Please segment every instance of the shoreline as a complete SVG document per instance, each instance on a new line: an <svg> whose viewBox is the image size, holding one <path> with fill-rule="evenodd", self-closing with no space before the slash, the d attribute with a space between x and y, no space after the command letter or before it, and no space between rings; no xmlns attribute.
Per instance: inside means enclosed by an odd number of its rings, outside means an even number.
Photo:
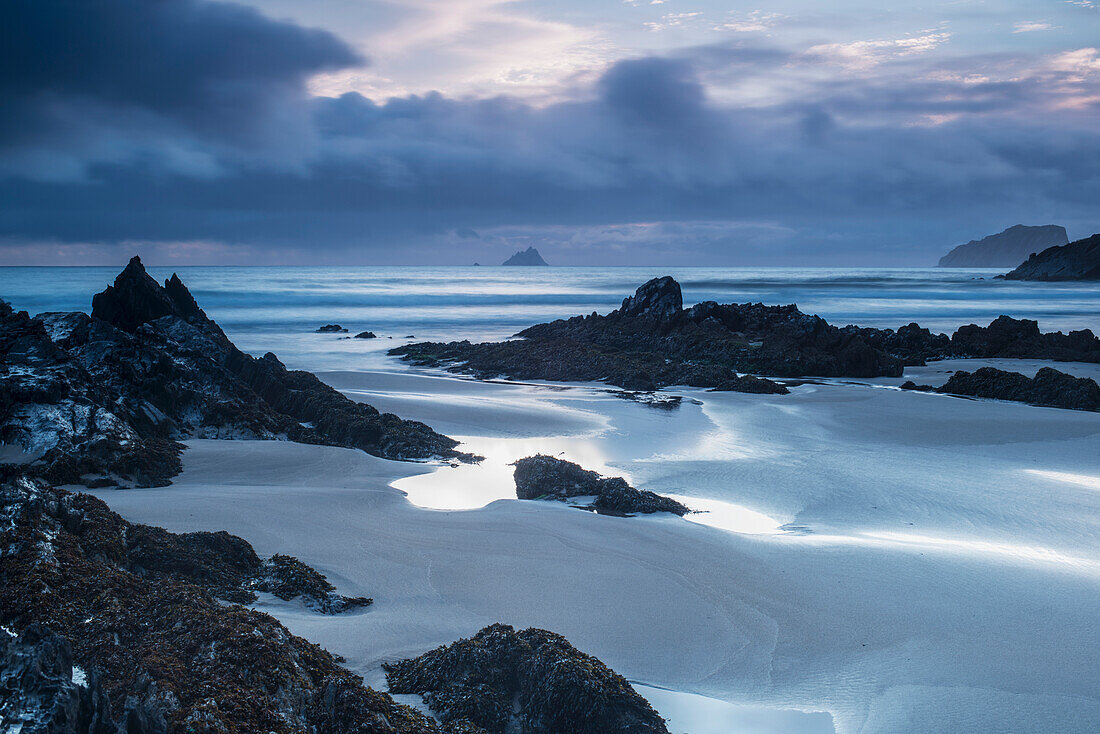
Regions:
<svg viewBox="0 0 1100 734"><path fill-rule="evenodd" d="M390 484L449 471L433 464L397 464L340 449L246 442L195 442L184 454L184 472L171 488L94 492L126 517L179 530L227 526L263 551L275 542L319 569L344 593L367 593L377 600L371 611L333 623L280 607L269 610L296 633L348 658L349 667L369 675L387 657L414 655L474 631L488 620L553 628L633 681L748 705L830 710L840 733L920 711L941 729L954 699L965 699L968 680L991 690L967 706L993 722L1062 721L1064 731L1100 715L1100 691L1090 690L1086 672L1094 660L1072 640L1086 638L1092 621L1085 604L1098 587L1097 573L1054 556L1031 558L1020 548L1080 549L1088 536L1077 515L1097 502L1095 490L1072 483L1091 474L1086 448L1100 433L1094 414L984 401L940 401L931 412L923 396L851 386L811 385L780 397L701 393L671 413L611 397L604 388L478 382L409 372L401 376L343 372L333 383L347 390L390 394L390 409L453 434L469 395L497 394L473 424L494 426L485 440L538 436L540 409L556 417L555 429L595 444L606 453L606 468L658 493L678 481L718 493L723 461L737 467L737 480L716 500L740 499L747 507L804 528L791 545L666 518L605 518L551 503L504 501L465 511L420 510ZM790 458L811 445L846 446L857 455L871 454L872 439L896 446L882 455L882 464L909 460L838 497L828 486L798 490L810 474ZM933 460L948 463L940 485L964 476L963 492L914 491L915 479L876 493L873 485L912 473ZM828 461L812 471L837 488L858 477ZM899 686L922 686L945 677L955 682L893 702L888 691ZM1061 614L1059 629L1045 634L1037 623L1053 603ZM660 425L695 428L688 435L643 439ZM1023 475L1025 463L1047 452L1043 470L1062 477ZM973 421L1001 427L962 440ZM859 415L882 415L883 423L854 430ZM1036 584L1052 589L1044 607L1028 593ZM935 631L949 619L958 632L938 642ZM838 696L828 681L849 679L851 694ZM910 666L892 662L907 637ZM850 542L857 532L904 533ZM990 547L941 544L953 534L962 542L986 542ZM1074 706L1054 691L1077 690ZM986 622L976 627L964 617L979 612ZM318 523L303 524L304 512L319 512ZM1004 655L1040 648L1011 663ZM889 685L876 693L867 673ZM157 500L159 491L174 494L171 506ZM1007 475L1016 485L990 492ZM702 441L726 431L733 441ZM998 610L974 599L997 599ZM629 417L629 436L618 435ZM943 522L957 514L961 526Z"/></svg>

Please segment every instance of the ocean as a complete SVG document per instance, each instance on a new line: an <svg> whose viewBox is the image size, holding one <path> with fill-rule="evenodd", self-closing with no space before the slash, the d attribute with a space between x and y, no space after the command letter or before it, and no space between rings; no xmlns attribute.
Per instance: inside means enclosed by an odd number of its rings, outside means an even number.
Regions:
<svg viewBox="0 0 1100 734"><path fill-rule="evenodd" d="M615 308L640 285L654 276L673 275L682 285L686 305L706 300L798 305L804 312L815 313L834 323L894 328L915 321L934 330L949 332L966 323L984 324L1001 314L1037 320L1043 330L1100 329L1100 283L1029 283L994 280L999 270L974 269L626 267L602 268L410 267L149 267L150 274L161 280L177 271L199 303L241 349L258 355L273 350L289 367L316 370L347 369L377 370L393 364L385 350L410 340L501 339L537 322ZM91 296L111 282L121 267L0 267L0 297L31 313L60 310L91 310ZM340 335L313 333L317 326L338 322L352 334L369 329L380 337L372 340L345 339Z"/></svg>

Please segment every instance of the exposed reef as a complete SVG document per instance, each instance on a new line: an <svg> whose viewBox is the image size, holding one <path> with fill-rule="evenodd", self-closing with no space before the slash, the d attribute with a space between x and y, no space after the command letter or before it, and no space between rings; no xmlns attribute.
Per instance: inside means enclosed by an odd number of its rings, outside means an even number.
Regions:
<svg viewBox="0 0 1100 734"><path fill-rule="evenodd" d="M1095 234L1091 237L1060 246L1051 247L1034 254L1024 262L1003 277L1010 280L1064 281L1085 280L1100 280L1100 234Z"/></svg>
<svg viewBox="0 0 1100 734"><path fill-rule="evenodd" d="M691 510L677 501L646 490L640 490L632 487L621 477L603 477L596 472L584 469L575 463L540 454L515 461L514 477L518 499L543 499L565 501L574 497L595 497L591 508L602 514L625 515L640 513L668 512L682 516Z"/></svg>
<svg viewBox="0 0 1100 734"><path fill-rule="evenodd" d="M831 325L817 316L803 314L795 305L719 304L708 300L684 310L679 283L668 276L651 280L623 301L622 307L605 315L593 314L531 326L509 341L474 344L469 341L404 345L389 351L411 363L465 373L484 379L501 378L561 381L603 381L633 392L680 385L783 395L787 389L778 383L751 375L849 377L900 376L905 365L920 365L929 360L966 357L998 358L1011 357L1100 362L1100 340L1090 331L1041 333L1036 322L1001 316L986 327L962 326L954 335L936 334L914 323L895 330Z"/></svg>
<svg viewBox="0 0 1100 734"><path fill-rule="evenodd" d="M644 391L672 385L707 387L744 385L759 393L760 383L738 383L738 372L790 377L807 375L856 376L901 375L902 360L870 346L857 334L848 333L815 316L804 315L795 306L701 303L684 310L679 284L669 277L650 280L624 301L621 308L605 315L594 314L532 326L516 335L523 339L494 343L419 343L396 348L390 352L418 365L439 366L485 378L500 377L565 381L604 381L630 391ZM782 393L777 384L770 392Z"/></svg>
<svg viewBox="0 0 1100 734"><path fill-rule="evenodd" d="M518 631L509 625L495 624L469 638L438 648L416 658L384 665L391 692L420 694L431 709L444 723L471 724L493 734L667 734L665 723L644 698L637 694L626 680L593 657L579 651L560 635L534 628Z"/></svg>
<svg viewBox="0 0 1100 734"><path fill-rule="evenodd" d="M944 385L936 388L928 385L918 385L908 380L901 389L1021 402L1039 406L1091 411L1100 411L1100 385L1093 379L1073 376L1049 367L1040 368L1033 379L1023 374L984 366L972 372L962 371L955 372Z"/></svg>
<svg viewBox="0 0 1100 734"><path fill-rule="evenodd" d="M136 256L108 288L94 297L92 313L46 313L33 318L0 301L0 440L4 445L0 477L30 472L56 483L81 483L91 486L164 486L180 469L181 440L194 437L279 439L360 449L385 458L411 460L435 458L469 460L473 457L456 451L457 442L416 421L408 421L348 398L307 372L288 370L271 352L257 359L238 350L214 321L210 320L175 274L162 286L149 276Z"/></svg>

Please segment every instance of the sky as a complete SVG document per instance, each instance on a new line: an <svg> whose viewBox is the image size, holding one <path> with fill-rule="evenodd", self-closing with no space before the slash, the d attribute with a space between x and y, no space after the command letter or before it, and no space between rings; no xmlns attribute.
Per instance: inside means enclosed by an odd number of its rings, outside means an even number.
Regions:
<svg viewBox="0 0 1100 734"><path fill-rule="evenodd" d="M118 264L137 252L152 264L494 264L531 245L555 265L929 266L953 246L1018 224L1063 224L1074 240L1100 231L1100 0L777 1L657 0L254 0L237 3L190 0L9 0L0 5L0 264Z"/></svg>

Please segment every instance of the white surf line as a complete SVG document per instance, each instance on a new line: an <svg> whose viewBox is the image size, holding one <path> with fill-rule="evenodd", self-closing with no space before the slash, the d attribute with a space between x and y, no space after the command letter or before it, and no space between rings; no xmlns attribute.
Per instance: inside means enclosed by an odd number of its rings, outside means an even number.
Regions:
<svg viewBox="0 0 1100 734"><path fill-rule="evenodd" d="M718 500L699 498L690 496L670 494L666 496L676 500L696 511L684 516L684 519L690 522L740 534L761 535L776 535L782 533L781 523L773 518L740 505Z"/></svg>
<svg viewBox="0 0 1100 734"><path fill-rule="evenodd" d="M1047 479L1084 487L1100 491L1100 476L1034 469L1024 469L1025 473Z"/></svg>
<svg viewBox="0 0 1100 734"><path fill-rule="evenodd" d="M731 732L742 732L748 734L835 734L835 729L831 714L823 711L810 711L753 704L736 704L705 696L632 683L632 687L652 705L667 722L669 730L676 733L687 732L694 734L727 734Z"/></svg>

